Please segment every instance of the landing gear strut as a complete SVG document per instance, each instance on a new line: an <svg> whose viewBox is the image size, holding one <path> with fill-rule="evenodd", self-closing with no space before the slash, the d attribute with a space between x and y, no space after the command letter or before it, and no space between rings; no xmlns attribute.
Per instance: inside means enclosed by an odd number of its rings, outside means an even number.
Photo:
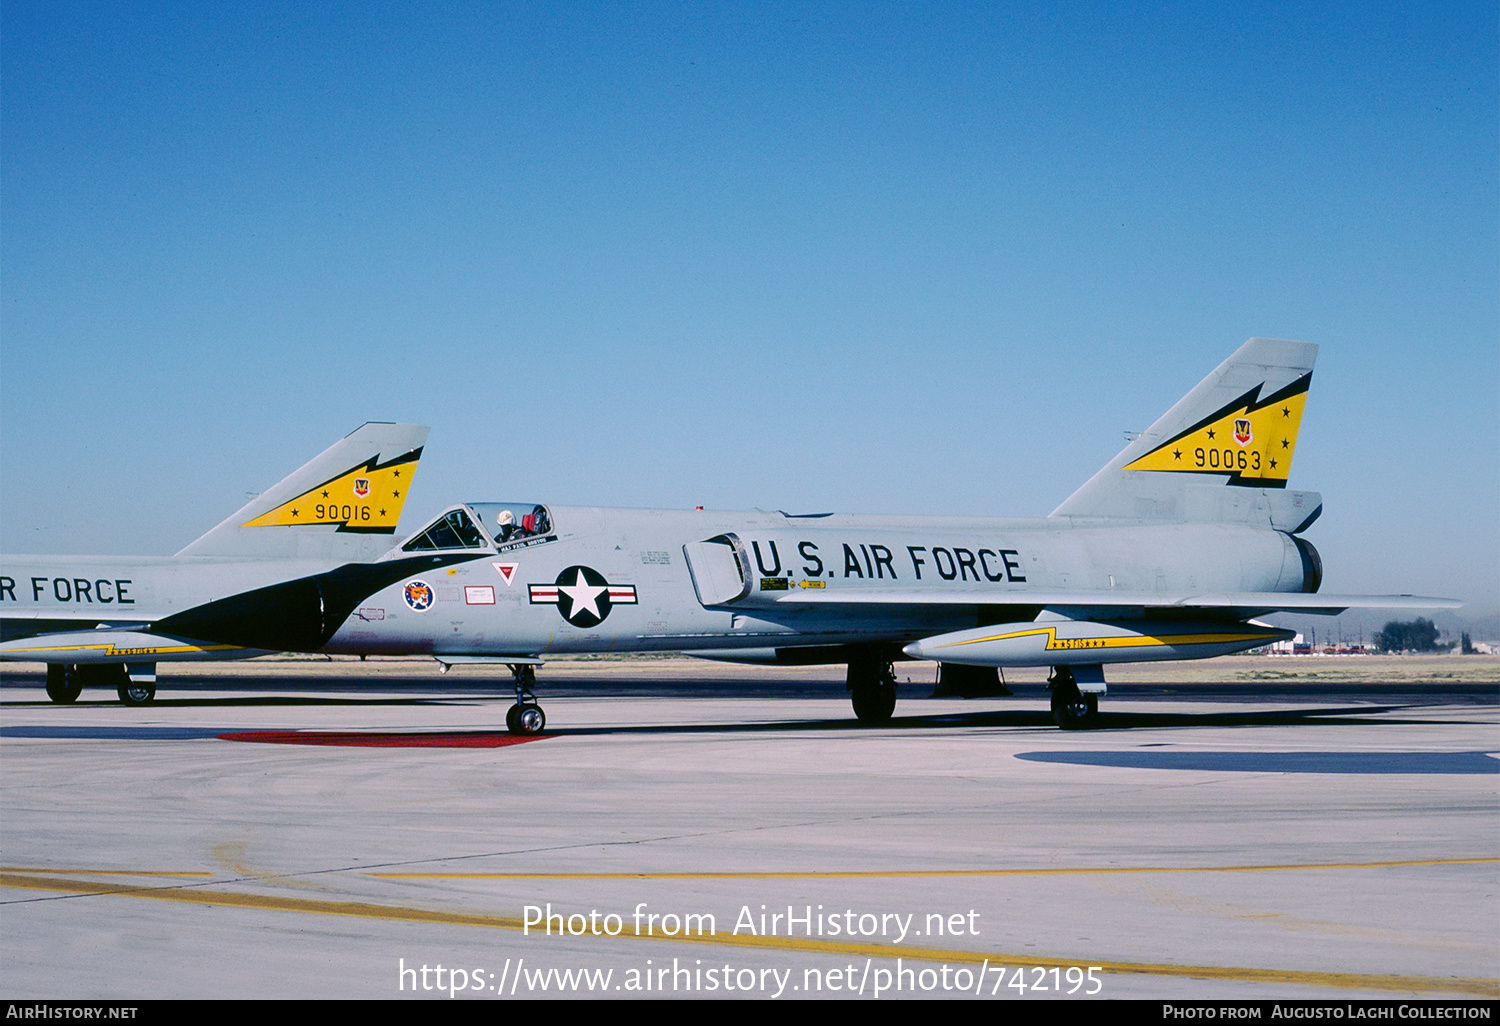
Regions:
<svg viewBox="0 0 1500 1026"><path fill-rule="evenodd" d="M531 689L535 681L535 667L528 664L510 664L517 702L507 711L506 724L510 733L521 735L537 735L545 729L546 717Z"/></svg>
<svg viewBox="0 0 1500 1026"><path fill-rule="evenodd" d="M891 718L896 704L896 682L892 663L879 655L866 655L851 660L848 665L847 682L855 715L860 723L875 725L887 723Z"/></svg>
<svg viewBox="0 0 1500 1026"><path fill-rule="evenodd" d="M1091 726L1097 718L1098 694L1081 692L1071 668L1067 666L1055 667L1047 683L1051 692L1051 709L1054 722L1063 729L1081 729Z"/></svg>

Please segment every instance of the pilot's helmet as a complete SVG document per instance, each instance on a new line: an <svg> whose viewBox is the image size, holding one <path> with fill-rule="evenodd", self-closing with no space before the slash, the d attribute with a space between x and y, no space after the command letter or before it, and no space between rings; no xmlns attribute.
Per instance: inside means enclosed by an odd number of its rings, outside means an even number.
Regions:
<svg viewBox="0 0 1500 1026"><path fill-rule="evenodd" d="M508 509L502 511L498 516L498 525L502 527L512 526L515 521L514 514Z"/></svg>

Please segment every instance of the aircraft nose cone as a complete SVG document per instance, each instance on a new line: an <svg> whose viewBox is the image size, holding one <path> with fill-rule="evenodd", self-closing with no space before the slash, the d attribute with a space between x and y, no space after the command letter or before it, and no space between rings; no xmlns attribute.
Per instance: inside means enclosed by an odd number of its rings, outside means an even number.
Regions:
<svg viewBox="0 0 1500 1026"><path fill-rule="evenodd" d="M922 644L919 640L918 642L913 642L905 646L902 651L907 656L918 659L926 658Z"/></svg>

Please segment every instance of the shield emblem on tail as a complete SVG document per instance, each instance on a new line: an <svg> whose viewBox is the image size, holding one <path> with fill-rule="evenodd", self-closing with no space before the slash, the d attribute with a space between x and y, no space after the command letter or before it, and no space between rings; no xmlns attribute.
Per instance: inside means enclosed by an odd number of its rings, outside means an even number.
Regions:
<svg viewBox="0 0 1500 1026"><path fill-rule="evenodd" d="M1247 418L1240 418L1235 421L1235 432L1234 437L1237 443L1243 446L1248 445L1252 441L1251 421Z"/></svg>

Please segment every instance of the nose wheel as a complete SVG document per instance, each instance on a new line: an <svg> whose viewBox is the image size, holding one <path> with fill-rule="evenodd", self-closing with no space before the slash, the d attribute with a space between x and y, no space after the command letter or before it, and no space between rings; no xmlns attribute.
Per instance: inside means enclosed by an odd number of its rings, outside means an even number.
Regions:
<svg viewBox="0 0 1500 1026"><path fill-rule="evenodd" d="M508 731L513 734L527 736L539 734L545 729L546 718L543 709L537 704L518 704L507 710L506 722Z"/></svg>
<svg viewBox="0 0 1500 1026"><path fill-rule="evenodd" d="M516 699L516 703L507 710L506 725L509 732L516 735L529 736L540 734L545 728L546 717L531 688L535 681L535 666L523 664L515 664L508 667L512 670Z"/></svg>

